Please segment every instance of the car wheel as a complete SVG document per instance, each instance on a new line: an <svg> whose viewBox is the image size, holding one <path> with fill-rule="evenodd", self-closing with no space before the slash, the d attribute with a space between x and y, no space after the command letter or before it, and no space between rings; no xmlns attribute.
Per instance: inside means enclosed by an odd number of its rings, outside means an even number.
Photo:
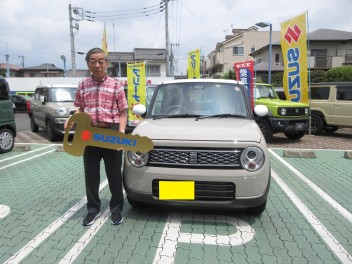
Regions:
<svg viewBox="0 0 352 264"><path fill-rule="evenodd" d="M35 124L34 117L32 116L30 117L30 121L31 131L33 132L37 132L39 131L39 127Z"/></svg>
<svg viewBox="0 0 352 264"><path fill-rule="evenodd" d="M13 149L15 140L14 135L11 130L4 128L5 129L0 129L0 153L5 153L10 151Z"/></svg>
<svg viewBox="0 0 352 264"><path fill-rule="evenodd" d="M264 210L265 210L267 201L266 199L263 203L255 207L253 207L249 209L251 213L259 215L261 215Z"/></svg>
<svg viewBox="0 0 352 264"><path fill-rule="evenodd" d="M328 133L332 133L338 130L338 127L336 126L329 126L331 127L326 127L325 126L324 131Z"/></svg>
<svg viewBox="0 0 352 264"><path fill-rule="evenodd" d="M311 118L311 134L316 135L317 135L321 134L324 128L324 122L322 118L320 116L316 115L312 115Z"/></svg>
<svg viewBox="0 0 352 264"><path fill-rule="evenodd" d="M139 203L141 202L135 200L130 197L127 196L127 201L128 199L129 204L138 209L142 208L142 203Z"/></svg>
<svg viewBox="0 0 352 264"><path fill-rule="evenodd" d="M295 132L284 132L285 135L288 139L297 140L301 138L305 135L305 131L299 131Z"/></svg>
<svg viewBox="0 0 352 264"><path fill-rule="evenodd" d="M46 131L47 137L49 141L55 141L57 137L57 136L50 121L47 121L46 126Z"/></svg>
<svg viewBox="0 0 352 264"><path fill-rule="evenodd" d="M270 125L268 121L264 119L258 119L256 121L264 136L266 140L267 141L271 141L273 137L273 130Z"/></svg>

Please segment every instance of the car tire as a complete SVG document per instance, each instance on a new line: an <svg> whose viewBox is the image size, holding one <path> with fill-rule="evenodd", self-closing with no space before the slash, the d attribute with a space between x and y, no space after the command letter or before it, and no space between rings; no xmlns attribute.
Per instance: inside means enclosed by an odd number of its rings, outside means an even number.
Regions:
<svg viewBox="0 0 352 264"><path fill-rule="evenodd" d="M266 207L267 199L263 202L263 203L255 207L253 207L249 209L251 213L259 215L261 215L264 211Z"/></svg>
<svg viewBox="0 0 352 264"><path fill-rule="evenodd" d="M317 135L321 134L323 130L325 125L323 119L318 115L312 115L311 118L311 134L316 135Z"/></svg>
<svg viewBox="0 0 352 264"><path fill-rule="evenodd" d="M127 201L128 199L129 204L135 208L139 209L142 208L142 203L131 198L132 197L127 196Z"/></svg>
<svg viewBox="0 0 352 264"><path fill-rule="evenodd" d="M57 138L57 134L56 134L50 121L47 121L46 126L46 131L47 137L49 141L55 141Z"/></svg>
<svg viewBox="0 0 352 264"><path fill-rule="evenodd" d="M338 127L336 126L328 126L330 127L326 127L325 126L324 131L328 133L332 133L338 130Z"/></svg>
<svg viewBox="0 0 352 264"><path fill-rule="evenodd" d="M33 132L37 132L39 131L39 127L35 124L34 117L32 116L30 117L30 121L31 131Z"/></svg>
<svg viewBox="0 0 352 264"><path fill-rule="evenodd" d="M0 153L5 153L10 151L13 149L15 141L15 139L14 135L12 131L6 128L1 128L0 131Z"/></svg>
<svg viewBox="0 0 352 264"><path fill-rule="evenodd" d="M305 131L298 131L294 132L284 132L285 135L288 139L297 140L301 139L305 134Z"/></svg>
<svg viewBox="0 0 352 264"><path fill-rule="evenodd" d="M271 126L267 120L263 119L258 119L256 121L264 136L264 137L268 142L272 140L273 136L273 128L272 130Z"/></svg>

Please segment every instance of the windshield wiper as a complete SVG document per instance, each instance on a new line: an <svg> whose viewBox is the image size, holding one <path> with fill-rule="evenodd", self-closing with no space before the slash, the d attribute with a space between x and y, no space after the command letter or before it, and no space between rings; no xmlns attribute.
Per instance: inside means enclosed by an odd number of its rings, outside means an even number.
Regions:
<svg viewBox="0 0 352 264"><path fill-rule="evenodd" d="M243 118L246 116L234 114L216 114L214 115L206 115L198 117L197 120L199 119L212 118L227 118L238 117Z"/></svg>
<svg viewBox="0 0 352 264"><path fill-rule="evenodd" d="M189 114L176 114L172 115L162 115L153 117L153 120L157 119L168 118L188 118L192 117L199 118L200 116L201 115Z"/></svg>

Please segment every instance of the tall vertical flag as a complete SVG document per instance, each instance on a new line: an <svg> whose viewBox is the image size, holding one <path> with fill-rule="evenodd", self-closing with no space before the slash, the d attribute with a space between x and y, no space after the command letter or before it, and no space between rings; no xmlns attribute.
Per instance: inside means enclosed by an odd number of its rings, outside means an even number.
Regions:
<svg viewBox="0 0 352 264"><path fill-rule="evenodd" d="M128 105L129 109L132 109L134 105L141 104L146 105L146 69L145 71L146 66L144 62L136 63L127 64L127 73L128 93L127 91L128 96L127 101L128 99ZM132 111L128 111L128 117L129 121L133 124L138 124L139 120L141 120L141 117L135 115Z"/></svg>
<svg viewBox="0 0 352 264"><path fill-rule="evenodd" d="M236 79L240 81L244 84L247 89L249 100L250 98L251 107L254 108L254 61L243 61L245 62L234 63L234 70L236 75Z"/></svg>
<svg viewBox="0 0 352 264"><path fill-rule="evenodd" d="M197 49L188 53L188 79L199 79L200 77L200 49Z"/></svg>
<svg viewBox="0 0 352 264"><path fill-rule="evenodd" d="M106 58L108 55L108 48L107 44L106 31L106 26L104 21L104 27L102 39L102 49L105 53Z"/></svg>
<svg viewBox="0 0 352 264"><path fill-rule="evenodd" d="M307 35L307 14L306 12L301 15L297 16L290 20L281 23L281 45L284 62L284 66L283 85L286 97L289 100L295 102L300 102L309 104L308 87L308 76Z"/></svg>

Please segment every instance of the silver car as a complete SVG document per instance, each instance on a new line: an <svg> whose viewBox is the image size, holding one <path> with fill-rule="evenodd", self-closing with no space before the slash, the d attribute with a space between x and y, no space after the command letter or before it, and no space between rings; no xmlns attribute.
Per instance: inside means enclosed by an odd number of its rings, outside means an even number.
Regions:
<svg viewBox="0 0 352 264"><path fill-rule="evenodd" d="M149 137L153 141L154 147L152 151L145 153L126 151L124 162L124 185L129 203L135 206L145 203L149 204L201 208L234 209L249 209L253 212L259 214L265 209L270 183L270 165L266 142L252 115L252 111L245 86L236 81L203 79L197 80L189 79L183 80L167 81L157 86L144 119L135 129L132 134ZM258 115L266 115L265 108L259 106L254 109Z"/></svg>

